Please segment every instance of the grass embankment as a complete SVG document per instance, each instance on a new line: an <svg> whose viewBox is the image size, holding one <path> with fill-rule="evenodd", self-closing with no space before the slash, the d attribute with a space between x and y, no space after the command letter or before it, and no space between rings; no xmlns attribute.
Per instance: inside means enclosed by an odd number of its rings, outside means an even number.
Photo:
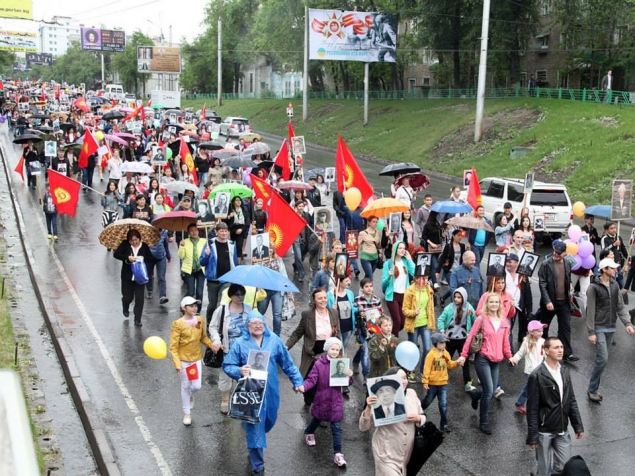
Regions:
<svg viewBox="0 0 635 476"><path fill-rule="evenodd" d="M339 132L355 154L365 154L388 160L414 162L427 169L461 177L463 170L475 166L480 177L493 176L523 177L528 171L534 171L539 180L565 183L573 200L582 200L588 204L609 202L611 180L615 178L630 178L635 168L635 107L555 100L514 99L508 100L487 100L485 107L484 142L473 145L473 131L475 104L473 100L430 99L426 100L375 100L370 102L369 126L363 127L363 102L359 100L312 100L309 104L309 120L305 125L302 121L302 100L294 100L294 127L297 135L304 135L308 142L335 148ZM222 117L233 115L248 117L257 130L282 135L286 135L287 121L285 113L288 100L256 100L225 101L222 107L216 109L210 100L183 100L183 107L201 107L206 101L208 109L214 108ZM534 148L529 154L517 159L510 159L510 148L523 144Z"/></svg>

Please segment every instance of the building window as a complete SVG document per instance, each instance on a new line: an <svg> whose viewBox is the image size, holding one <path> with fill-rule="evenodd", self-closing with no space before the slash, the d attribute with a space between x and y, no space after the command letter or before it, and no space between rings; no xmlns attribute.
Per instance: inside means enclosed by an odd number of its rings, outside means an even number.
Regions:
<svg viewBox="0 0 635 476"><path fill-rule="evenodd" d="M521 74L520 72L520 84L519 84L521 88L526 88L527 86L527 74L526 72L522 72Z"/></svg>
<svg viewBox="0 0 635 476"><path fill-rule="evenodd" d="M409 81L409 90L411 90L415 89L416 85L416 78L409 78L408 83Z"/></svg>
<svg viewBox="0 0 635 476"><path fill-rule="evenodd" d="M537 70L536 73L536 80L537 86L543 87L547 87L548 86L547 77L547 70Z"/></svg>
<svg viewBox="0 0 635 476"><path fill-rule="evenodd" d="M552 0L543 0L542 2L541 9L541 13L544 17L545 16L551 13L552 9Z"/></svg>
<svg viewBox="0 0 635 476"><path fill-rule="evenodd" d="M422 84L425 88L425 86L429 86L431 85L430 76L424 76L422 79Z"/></svg>
<svg viewBox="0 0 635 476"><path fill-rule="evenodd" d="M254 89L254 75L255 74L251 73L249 75L249 93L253 93L254 92L253 87Z"/></svg>

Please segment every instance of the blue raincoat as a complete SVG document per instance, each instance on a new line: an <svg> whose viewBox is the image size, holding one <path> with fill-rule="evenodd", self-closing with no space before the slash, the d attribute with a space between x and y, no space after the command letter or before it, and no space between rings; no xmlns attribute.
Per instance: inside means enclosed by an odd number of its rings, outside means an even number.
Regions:
<svg viewBox="0 0 635 476"><path fill-rule="evenodd" d="M252 311L248 316L240 338L235 341L231 347L230 351L223 361L223 371L235 381L241 378L240 370L242 366L247 365L249 350L268 351L270 355L267 372L268 376L264 399L261 412L261 422L256 424L242 423L246 433L247 448L267 448L266 435L276 423L280 401L278 371L277 366L279 365L295 387L301 386L304 381L290 354L281 339L276 335L270 332L265 323L262 345L258 346L249 333L247 325L251 319L257 315L264 323L264 318L256 311Z"/></svg>

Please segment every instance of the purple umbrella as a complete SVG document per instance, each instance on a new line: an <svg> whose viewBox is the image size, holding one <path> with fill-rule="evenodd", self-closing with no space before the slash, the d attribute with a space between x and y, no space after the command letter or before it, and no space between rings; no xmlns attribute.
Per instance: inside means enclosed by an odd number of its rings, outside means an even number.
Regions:
<svg viewBox="0 0 635 476"><path fill-rule="evenodd" d="M125 146L129 144L123 139L114 135L105 134L104 137L104 138L113 142L116 142L120 144Z"/></svg>
<svg viewBox="0 0 635 476"><path fill-rule="evenodd" d="M124 138L135 139L136 137L135 135L130 133L124 132L116 132L111 135L113 135Z"/></svg>

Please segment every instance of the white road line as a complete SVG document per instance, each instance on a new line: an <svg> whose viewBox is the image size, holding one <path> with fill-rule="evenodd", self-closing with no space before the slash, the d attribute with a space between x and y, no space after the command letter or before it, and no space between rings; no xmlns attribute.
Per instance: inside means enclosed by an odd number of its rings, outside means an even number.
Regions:
<svg viewBox="0 0 635 476"><path fill-rule="evenodd" d="M154 439L139 410L133 398L127 388L111 356L99 334L91 318L68 276L58 256L54 247L50 247L49 250L58 269L60 275L66 284L73 299L102 356L104 361L108 367L115 382L129 409L135 417L135 421L143 438L146 442L157 463L161 476L172 476L171 471L161 451L154 441ZM36 218L42 233L43 238L47 238L47 231L43 220L40 213L36 213ZM28 194L30 203L37 209L40 207L35 202L32 195Z"/></svg>

